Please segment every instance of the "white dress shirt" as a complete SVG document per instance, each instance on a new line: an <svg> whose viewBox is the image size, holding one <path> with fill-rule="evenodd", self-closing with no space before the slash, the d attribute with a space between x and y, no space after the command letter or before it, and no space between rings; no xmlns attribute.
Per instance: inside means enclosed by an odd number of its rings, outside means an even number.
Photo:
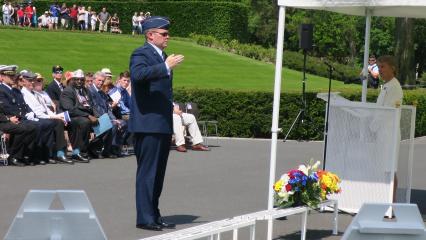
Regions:
<svg viewBox="0 0 426 240"><path fill-rule="evenodd" d="M47 119L48 118L55 115L47 106L44 102L43 97L40 93L34 92L35 91L32 92L25 87L24 86L21 90L22 93L25 101L29 106L31 109L35 114L37 118Z"/></svg>
<svg viewBox="0 0 426 240"><path fill-rule="evenodd" d="M403 92L399 82L394 76L394 78L384 84L377 99L377 104L381 106L392 107L396 107L397 103L401 105L402 103L403 96Z"/></svg>

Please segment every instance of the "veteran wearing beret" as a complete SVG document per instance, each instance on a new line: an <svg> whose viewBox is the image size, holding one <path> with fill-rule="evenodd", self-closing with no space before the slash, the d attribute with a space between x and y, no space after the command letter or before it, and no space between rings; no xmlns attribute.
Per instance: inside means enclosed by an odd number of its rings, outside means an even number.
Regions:
<svg viewBox="0 0 426 240"><path fill-rule="evenodd" d="M164 51L168 43L170 21L164 17L154 16L145 20L142 26L142 31L145 36L146 41L144 45L138 48L132 53L129 66L132 86L131 110L128 124L130 132L134 132L135 144L135 152L137 160L136 185L136 204L137 212L136 227L148 230L160 231L164 228L174 228L176 224L165 222L161 216L159 208L159 200L162 190L173 130L172 122L173 104L173 95L172 88L173 70L184 60L184 56L172 54L168 57Z"/></svg>
<svg viewBox="0 0 426 240"><path fill-rule="evenodd" d="M8 161L10 165L19 166L25 166L25 157L33 158L33 153L36 143L37 127L29 122L21 121L21 115L9 113L9 105L15 105L17 101L11 86L15 84L17 66L13 65L0 65L0 129L1 131L10 135L9 141L8 154L9 154Z"/></svg>

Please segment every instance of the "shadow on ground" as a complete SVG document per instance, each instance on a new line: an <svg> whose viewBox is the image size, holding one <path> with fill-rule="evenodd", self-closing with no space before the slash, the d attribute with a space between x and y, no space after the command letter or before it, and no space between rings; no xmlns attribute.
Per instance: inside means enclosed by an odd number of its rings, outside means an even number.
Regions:
<svg viewBox="0 0 426 240"><path fill-rule="evenodd" d="M329 237L335 235L333 235L331 230L317 230L307 229L306 238L307 239L321 239ZM276 238L273 239L275 240L297 240L301 239L301 233L300 231L290 234L286 235L282 235ZM339 232L337 236L341 236L344 234L341 232Z"/></svg>
<svg viewBox="0 0 426 240"><path fill-rule="evenodd" d="M165 216L163 217L165 221L170 222L172 222L178 225L188 224L199 223L204 223L207 221L194 221L199 218L199 216L189 215L171 215L169 216Z"/></svg>

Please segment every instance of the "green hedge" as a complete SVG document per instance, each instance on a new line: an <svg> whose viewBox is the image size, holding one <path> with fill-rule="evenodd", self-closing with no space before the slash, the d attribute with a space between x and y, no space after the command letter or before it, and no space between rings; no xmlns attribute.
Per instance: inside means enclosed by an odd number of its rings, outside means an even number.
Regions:
<svg viewBox="0 0 426 240"><path fill-rule="evenodd" d="M237 39L241 41L246 41L247 37L248 7L246 4L235 2L189 1L169 1L147 2L137 2L131 1L123 2L101 1L78 1L85 6L91 6L94 11L99 12L105 6L110 14L117 13L120 19L120 27L124 33L131 33L131 19L134 12L147 11L151 12L151 15L155 15L168 16L171 20L173 25L171 31L173 36L187 37L191 33L211 35L221 39ZM35 1L34 3L39 13L49 9L49 6L56 1ZM60 2L66 2L68 7L77 1L65 0Z"/></svg>
<svg viewBox="0 0 426 240"><path fill-rule="evenodd" d="M240 55L262 61L273 63L275 62L276 48L265 48L259 45L247 44L243 44L236 40L217 40L214 36L210 36L195 34L191 34L190 36L197 44L224 50ZM346 82L353 82L360 83L359 77L360 69L337 63L332 63L334 70L332 73L332 78L338 80ZM321 59L315 57L307 56L306 72L328 78L329 76L329 69ZM299 52L294 52L285 50L283 56L283 66L296 70L301 71L303 70L303 54Z"/></svg>
<svg viewBox="0 0 426 240"><path fill-rule="evenodd" d="M273 96L272 92L236 92L220 90L205 90L178 88L174 91L175 100L179 102L193 102L197 103L200 110L200 115L199 120L217 120L219 123L219 135L229 137L239 137L270 138ZM325 102L315 97L316 93L307 93L308 111L308 115L312 122L303 128L296 129L292 131L289 137L290 139L317 140L323 140L323 131L325 111ZM289 129L299 110L300 94L290 93L285 93L281 94L279 127L283 129L283 132L279 134L279 138L283 138L288 129ZM404 104L411 105L414 101L418 101L416 123L416 136L422 136L426 135L426 96L424 90L415 90L411 91L404 91ZM359 101L361 97L359 92L346 92L341 95L351 100ZM374 102L378 94L371 91L368 95L368 102Z"/></svg>

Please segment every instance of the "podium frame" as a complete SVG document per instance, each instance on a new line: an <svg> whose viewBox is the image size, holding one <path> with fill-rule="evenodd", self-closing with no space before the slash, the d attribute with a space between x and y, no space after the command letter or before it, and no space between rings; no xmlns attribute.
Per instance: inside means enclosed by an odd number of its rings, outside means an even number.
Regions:
<svg viewBox="0 0 426 240"><path fill-rule="evenodd" d="M344 211L351 213L357 213L362 204L367 202L384 203L392 204L394 195L399 196L398 202L409 203L411 196L412 173L413 161L416 107L403 105L396 108L379 106L374 103L352 102L340 96L336 93L331 93L331 106L335 110L330 110L330 119L335 118L332 122L339 125L340 116L332 116L332 111L338 110L342 113L341 117L347 121L349 118L344 115L352 116L360 122L355 124L354 129L359 126L358 132L359 136L353 141L344 142L343 139L351 139L349 134L345 138L336 134L339 130L335 130L335 134L328 137L329 139L335 137L338 141L334 140L334 146L327 146L327 162L325 169L335 172L341 177L343 190L342 194L331 196L331 198L339 200L339 208ZM381 150L365 148L369 143L363 143L364 134L371 134L371 130L362 123L364 118L369 125L371 123L366 120L380 116L381 113L388 117L393 116L387 123L397 127L393 127L386 136L392 136L392 139L386 139L387 148L388 152L381 152ZM349 165L359 167L363 162L355 162L361 158L368 162L372 161L377 163L369 166L374 166L385 167L384 169L380 168L374 171L383 173L381 180L377 182L372 178L367 179L359 178L362 174L356 175L351 173L348 177ZM407 166L398 172L398 184L405 191L398 191L394 194L395 168L402 159ZM408 114L404 114L405 120L409 119L405 124L410 127L409 131L404 132L406 136L405 139L401 139L401 112L408 110ZM400 147L403 143L408 145L407 152L401 159ZM328 94L321 93L316 96L327 102ZM343 122L341 126L330 126L339 129L343 126L347 126L355 123ZM361 143L361 145L356 146L359 151L355 152L353 144ZM381 145L381 141L377 138L374 143L378 146ZM383 187L377 194L373 194L374 189L379 189ZM375 169L366 168L369 172L364 174L372 173ZM333 155L332 151L338 151L343 148L342 153L338 152ZM384 163L382 159L387 159L387 165L379 165ZM355 153L362 156L353 156L354 151ZM383 126L379 126L379 130L383 130Z"/></svg>

